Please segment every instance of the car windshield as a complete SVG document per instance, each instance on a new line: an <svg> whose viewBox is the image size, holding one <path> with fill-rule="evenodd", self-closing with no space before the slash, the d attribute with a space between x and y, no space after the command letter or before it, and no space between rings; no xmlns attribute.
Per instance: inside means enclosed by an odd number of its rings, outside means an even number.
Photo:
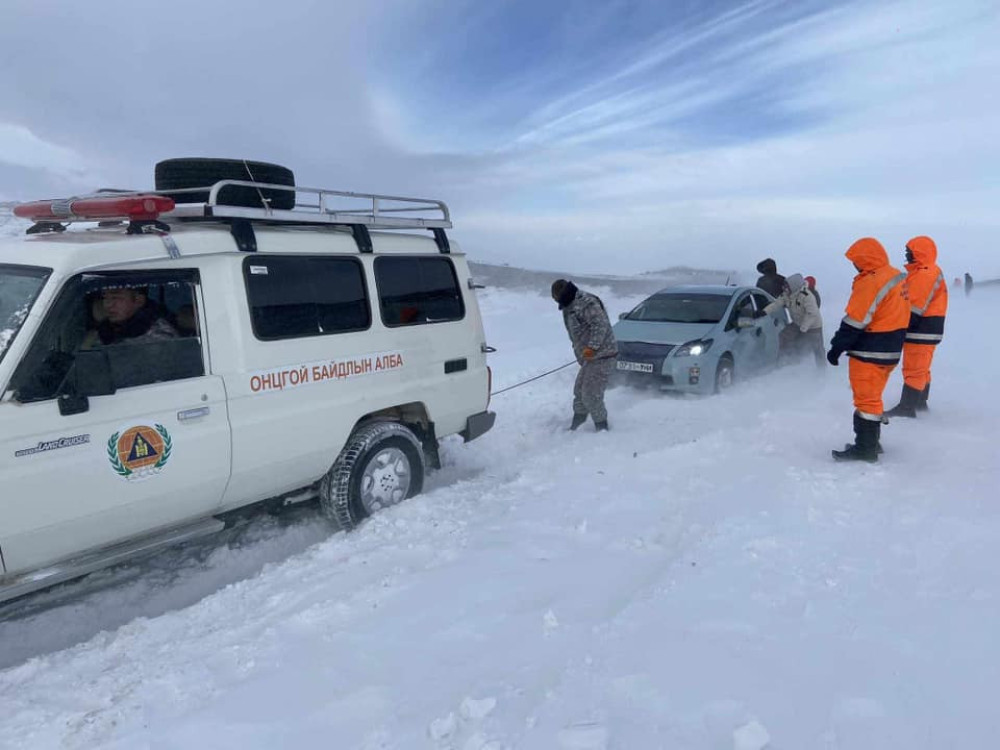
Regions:
<svg viewBox="0 0 1000 750"><path fill-rule="evenodd" d="M0 360L1 362L21 327L50 272L48 269L0 264Z"/></svg>
<svg viewBox="0 0 1000 750"><path fill-rule="evenodd" d="M626 316L627 320L655 322L694 323L717 323L722 319L732 298L731 295L704 293L679 293L659 293L644 301Z"/></svg>

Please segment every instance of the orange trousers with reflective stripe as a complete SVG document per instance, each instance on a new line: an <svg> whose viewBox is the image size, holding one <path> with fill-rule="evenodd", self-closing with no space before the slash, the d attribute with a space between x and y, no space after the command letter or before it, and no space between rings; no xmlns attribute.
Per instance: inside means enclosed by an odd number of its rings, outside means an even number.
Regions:
<svg viewBox="0 0 1000 750"><path fill-rule="evenodd" d="M906 385L917 390L922 391L930 382L930 368L936 347L932 345L906 342L903 349L903 377Z"/></svg>
<svg viewBox="0 0 1000 750"><path fill-rule="evenodd" d="M849 377L853 393L854 407L865 417L874 419L880 418L884 411L882 396L891 372L895 369L895 365L881 365L864 362L854 358L849 358Z"/></svg>

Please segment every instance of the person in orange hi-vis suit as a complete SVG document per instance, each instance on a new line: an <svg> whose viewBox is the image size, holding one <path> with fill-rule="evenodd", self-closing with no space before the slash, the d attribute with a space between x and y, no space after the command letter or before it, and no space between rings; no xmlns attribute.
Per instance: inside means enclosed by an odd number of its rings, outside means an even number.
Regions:
<svg viewBox="0 0 1000 750"><path fill-rule="evenodd" d="M911 307L911 313L903 350L903 369L904 383L899 404L887 412L888 416L916 417L916 412L926 410L931 378L931 365L937 344L943 339L945 319L948 303L948 292L946 279L937 264L937 249L933 240L925 235L912 238L906 245L907 273L906 287Z"/></svg>
<svg viewBox="0 0 1000 750"><path fill-rule="evenodd" d="M899 362L910 315L910 305L906 295L905 274L890 265L886 250L875 238L862 238L851 245L845 254L857 270L845 316L831 343L827 358L831 365L838 365L839 356L845 351L850 358L849 374L855 409L853 423L856 442L847 445L843 451L831 451L835 460L856 460L876 462L880 451L880 429L883 418L882 395L890 374Z"/></svg>

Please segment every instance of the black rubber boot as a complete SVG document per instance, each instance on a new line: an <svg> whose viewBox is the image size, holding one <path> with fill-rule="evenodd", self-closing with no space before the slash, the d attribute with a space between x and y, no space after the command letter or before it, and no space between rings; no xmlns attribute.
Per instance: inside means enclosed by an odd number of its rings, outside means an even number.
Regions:
<svg viewBox="0 0 1000 750"><path fill-rule="evenodd" d="M922 392L904 384L899 404L895 407L885 412L886 416L893 417L916 418L916 408L922 396Z"/></svg>
<svg viewBox="0 0 1000 750"><path fill-rule="evenodd" d="M928 407L927 403L929 395L930 384L929 382L920 393L919 399L915 405L915 410L919 412L922 411L928 411Z"/></svg>
<svg viewBox="0 0 1000 750"><path fill-rule="evenodd" d="M569 428L570 431L574 431L578 429L587 419L587 414L582 414L574 413L571 424Z"/></svg>
<svg viewBox="0 0 1000 750"><path fill-rule="evenodd" d="M855 443L846 445L844 451L832 450L833 459L839 461L862 461L873 463L878 462L878 455L880 431L880 421L866 420L855 411L854 419Z"/></svg>
<svg viewBox="0 0 1000 750"><path fill-rule="evenodd" d="M608 431L609 427L608 423L605 419L605 421L595 421L595 428L597 432L604 431Z"/></svg>

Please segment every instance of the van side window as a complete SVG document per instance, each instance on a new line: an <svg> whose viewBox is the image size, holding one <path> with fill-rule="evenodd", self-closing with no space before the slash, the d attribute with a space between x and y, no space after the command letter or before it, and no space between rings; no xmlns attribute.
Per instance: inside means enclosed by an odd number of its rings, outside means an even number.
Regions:
<svg viewBox="0 0 1000 750"><path fill-rule="evenodd" d="M75 362L80 351L98 350L106 355L113 386L119 389L202 376L205 372L197 311L197 271L83 274L68 280L15 373L12 384L20 401L48 400L71 391Z"/></svg>
<svg viewBox="0 0 1000 750"><path fill-rule="evenodd" d="M371 315L361 263L353 258L286 256L258 256L245 258L244 273L253 330L256 337L262 340L276 340L365 330L370 327Z"/></svg>
<svg viewBox="0 0 1000 750"><path fill-rule="evenodd" d="M406 257L378 257L374 265L379 294L382 320L389 327L462 320L465 314L464 303L454 267L447 258Z"/></svg>

